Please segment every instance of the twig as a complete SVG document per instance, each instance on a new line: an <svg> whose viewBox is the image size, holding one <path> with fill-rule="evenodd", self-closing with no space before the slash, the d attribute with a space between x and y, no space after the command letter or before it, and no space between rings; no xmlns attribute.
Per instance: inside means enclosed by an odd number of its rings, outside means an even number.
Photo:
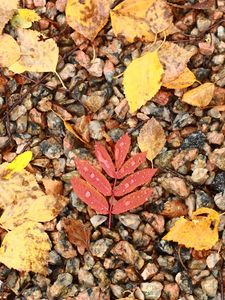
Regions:
<svg viewBox="0 0 225 300"><path fill-rule="evenodd" d="M178 252L178 257L181 264L185 271L188 273L188 270L184 264L182 259L181 256L181 252L180 254L181 248L179 245L178 251L177 254Z"/></svg>

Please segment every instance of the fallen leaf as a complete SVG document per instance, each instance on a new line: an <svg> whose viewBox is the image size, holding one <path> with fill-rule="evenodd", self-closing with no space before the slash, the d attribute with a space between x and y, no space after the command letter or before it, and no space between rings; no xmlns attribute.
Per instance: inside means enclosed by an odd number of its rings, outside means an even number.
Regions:
<svg viewBox="0 0 225 300"><path fill-rule="evenodd" d="M187 215L188 213L188 209L186 205L185 205L183 201L179 200L170 200L172 201L168 201L163 204L163 209L161 213L161 215L162 215L169 218L173 218Z"/></svg>
<svg viewBox="0 0 225 300"><path fill-rule="evenodd" d="M136 208L144 204L148 200L152 193L152 189L148 188L131 193L124 197L119 200L114 204L113 203L112 214L120 214Z"/></svg>
<svg viewBox="0 0 225 300"><path fill-rule="evenodd" d="M52 196L62 195L63 193L63 183L61 181L57 180L50 179L48 178L44 178L42 181L43 184L45 189L45 193L48 195L54 195Z"/></svg>
<svg viewBox="0 0 225 300"><path fill-rule="evenodd" d="M182 101L189 104L193 106L200 107L204 107L208 105L212 99L214 94L215 85L212 83L205 83L195 88L190 90L183 94Z"/></svg>
<svg viewBox="0 0 225 300"><path fill-rule="evenodd" d="M0 37L0 66L3 67L9 67L11 64L16 62L20 57L20 48L16 41L9 35L7 34L2 34Z"/></svg>
<svg viewBox="0 0 225 300"><path fill-rule="evenodd" d="M172 23L173 19L172 11L170 7L165 0L155 0L153 4L151 6L147 11L146 15L146 19L148 20L150 27L151 30L156 34L161 32L164 31L169 28Z"/></svg>
<svg viewBox="0 0 225 300"><path fill-rule="evenodd" d="M90 40L93 41L101 29L105 26L108 21L111 1L107 0L87 0L83 1L77 0L68 0L66 8L66 18L68 25L75 30L83 35Z"/></svg>
<svg viewBox="0 0 225 300"><path fill-rule="evenodd" d="M174 80L184 71L187 66L187 64L191 57L194 53L192 51L188 51L174 43L170 42L165 42L159 50L158 53L160 62L163 64L165 72L163 76L162 81L163 85Z"/></svg>
<svg viewBox="0 0 225 300"><path fill-rule="evenodd" d="M207 250L212 248L218 240L218 233L219 215L214 209L206 208L202 207L194 212L192 215L192 221L188 220L183 217L179 218L174 225L167 234L167 235L163 237L164 240L178 242L178 244L183 245L188 248L193 248L196 250Z"/></svg>
<svg viewBox="0 0 225 300"><path fill-rule="evenodd" d="M51 244L50 240L48 236L44 231L43 225L39 223L33 222L27 222L17 227L12 231L7 233L2 243L0 250L0 261L4 264L9 268L13 268L20 271L33 272L42 274L47 276L47 264L49 256L49 252L51 248Z"/></svg>
<svg viewBox="0 0 225 300"><path fill-rule="evenodd" d="M124 73L124 77L123 82L125 95L127 99L130 108L130 112L133 113L153 97L157 93L161 86L161 78L163 74L163 68L159 60L157 51L149 52L143 55L143 56L132 61L127 68Z"/></svg>
<svg viewBox="0 0 225 300"><path fill-rule="evenodd" d="M139 38L149 42L154 41L155 35L151 30L149 25L146 19L146 14L148 10L151 6L155 0L126 0L117 6L110 12L113 31L116 36L121 35L125 37L128 42L134 42L135 38Z"/></svg>
<svg viewBox="0 0 225 300"><path fill-rule="evenodd" d="M15 173L21 172L24 168L28 165L32 158L32 151L26 151L16 157L12 162L8 164L6 168L5 169L6 173L5 177L4 175L2 176L6 179L8 179Z"/></svg>
<svg viewBox="0 0 225 300"><path fill-rule="evenodd" d="M115 151L115 161L116 169L119 170L122 165L123 164L128 153L130 148L131 140L128 134L124 134L116 143L114 153Z"/></svg>
<svg viewBox="0 0 225 300"><path fill-rule="evenodd" d="M161 84L165 87L169 89L183 89L192 85L196 80L196 78L193 72L192 72L186 67L182 73L175 79L169 82Z"/></svg>
<svg viewBox="0 0 225 300"><path fill-rule="evenodd" d="M95 153L96 157L99 162L101 166L104 170L110 177L115 178L116 176L116 174L115 167L109 154L104 146L100 143L96 143L95 146Z"/></svg>
<svg viewBox="0 0 225 300"><path fill-rule="evenodd" d="M146 157L151 161L158 155L164 146L166 142L166 139L164 131L160 123L153 117L152 117L141 129L137 139L139 148L140 148L142 152L147 152L147 153Z"/></svg>
<svg viewBox="0 0 225 300"><path fill-rule="evenodd" d="M29 9L19 9L18 8L17 13L11 20L11 24L12 26L18 28L16 27L25 28L29 28L31 27L33 22L38 21L41 19L39 15L33 10Z"/></svg>
<svg viewBox="0 0 225 300"><path fill-rule="evenodd" d="M83 255L85 251L85 249L88 249L90 244L91 233L91 229L89 227L79 220L77 220L70 218L63 218L62 222L62 226L66 233L69 241L73 244L77 246L80 254Z"/></svg>
<svg viewBox="0 0 225 300"><path fill-rule="evenodd" d="M19 60L8 68L15 73L23 73L24 71L33 72L52 72L56 73L56 67L58 60L59 51L57 45L54 40L50 38L44 41L41 40L41 37L44 38L46 37L38 31L30 30L20 28L16 31L18 32L18 36L17 40L20 46L21 56Z"/></svg>
<svg viewBox="0 0 225 300"><path fill-rule="evenodd" d="M46 195L41 189L38 184L34 175L30 173L24 170L18 173L14 173L9 179L5 179L1 180L0 185L0 194L2 195L0 199L0 208L5 209L0 218L0 223L3 228L7 230L11 230L21 224L27 221L46 222L51 220L55 218L67 203L68 199L60 195L56 196L50 195Z"/></svg>
<svg viewBox="0 0 225 300"><path fill-rule="evenodd" d="M9 0L11 1L0 0L0 17L1 15L0 22L0 34L1 34L5 26L8 22L13 16L17 9L18 8L19 2L18 0Z"/></svg>

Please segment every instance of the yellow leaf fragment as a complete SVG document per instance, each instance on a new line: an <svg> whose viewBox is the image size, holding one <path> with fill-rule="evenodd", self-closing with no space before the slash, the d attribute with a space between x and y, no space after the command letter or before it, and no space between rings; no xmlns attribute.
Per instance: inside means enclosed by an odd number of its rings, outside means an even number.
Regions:
<svg viewBox="0 0 225 300"><path fill-rule="evenodd" d="M18 9L17 14L12 18L11 22L12 26L16 27L25 28L29 28L32 26L32 22L33 22L37 21L41 19L39 15L33 10L29 9Z"/></svg>
<svg viewBox="0 0 225 300"><path fill-rule="evenodd" d="M59 51L57 45L53 39L48 39L42 42L41 38L45 38L45 36L38 31L30 30L20 28L17 30L18 34L18 38L17 40L20 46L21 55L20 60L8 68L15 73L21 73L25 71L32 72L56 72L56 66L58 61L58 57Z"/></svg>
<svg viewBox="0 0 225 300"><path fill-rule="evenodd" d="M129 42L133 42L137 37L146 41L154 41L155 37L155 34L163 31L167 29L172 23L172 15L171 10L168 4L163 0L126 0L119 4L110 12L113 31L116 36L121 35L125 37Z"/></svg>
<svg viewBox="0 0 225 300"><path fill-rule="evenodd" d="M49 256L49 252L51 248L51 244L50 240L48 236L44 231L43 225L39 223L31 222L27 222L15 228L13 231L7 233L2 243L0 250L0 261L4 264L9 268L13 268L20 271L32 272L39 273L45 275L47 274L47 264Z"/></svg>
<svg viewBox="0 0 225 300"><path fill-rule="evenodd" d="M125 71L124 76L123 82L125 95L127 99L130 108L130 112L133 113L153 97L157 93L161 86L161 79L163 72L163 68L159 60L157 51L149 52L143 55L143 56L132 61Z"/></svg>
<svg viewBox="0 0 225 300"><path fill-rule="evenodd" d="M0 185L0 208L5 209L0 218L0 223L3 228L7 230L11 230L21 224L27 221L46 222L54 219L68 202L67 198L60 195L46 195L41 189L38 184L34 175L24 170L19 173L15 173L10 179L6 180L1 180Z"/></svg>
<svg viewBox="0 0 225 300"><path fill-rule="evenodd" d="M164 240L178 242L178 244L183 245L188 248L193 248L196 250L208 250L212 248L218 240L218 234L219 214L215 210L208 208L201 208L197 210L192 214L192 221L188 220L183 217L180 217L173 227L169 231L166 236L163 237Z"/></svg>
<svg viewBox="0 0 225 300"><path fill-rule="evenodd" d="M1 34L5 26L8 22L13 16L16 11L19 4L19 0L12 0L8 1L4 0L0 0L0 17L1 15L0 22L0 34Z"/></svg>
<svg viewBox="0 0 225 300"><path fill-rule="evenodd" d="M193 106L202 107L204 107L208 105L212 99L214 94L215 85L212 83L205 83L195 88L190 90L183 94L182 101L189 104Z"/></svg>
<svg viewBox="0 0 225 300"><path fill-rule="evenodd" d="M182 73L175 79L169 82L161 84L165 87L169 89L183 89L187 87L192 85L196 80L196 78L193 72L191 72L189 68L186 67Z"/></svg>
<svg viewBox="0 0 225 300"><path fill-rule="evenodd" d="M164 131L160 123L153 117L142 127L142 128L137 139L139 148L143 152L147 152L147 156L146 157L151 161L157 156L164 146L166 142L166 139Z"/></svg>
<svg viewBox="0 0 225 300"><path fill-rule="evenodd" d="M9 67L11 64L16 62L20 57L20 48L16 41L9 35L7 34L3 34L1 35L0 36L0 67Z"/></svg>
<svg viewBox="0 0 225 300"><path fill-rule="evenodd" d="M187 64L193 54L193 52L187 50L181 47L174 43L170 42L165 42L159 50L159 52L158 50L160 62L164 65L165 72L162 80L163 84L165 84L174 80L184 71L187 66Z"/></svg>
<svg viewBox="0 0 225 300"><path fill-rule="evenodd" d="M173 21L173 17L172 12L170 7L165 0L155 0L151 7L148 10L146 14L146 18L150 25L151 30L156 34L161 32L169 28Z"/></svg>
<svg viewBox="0 0 225 300"><path fill-rule="evenodd" d="M72 28L80 33L90 40L94 40L97 35L101 29L105 26L108 21L111 1L109 0L87 0L83 1L77 0L68 0L66 8L66 18L67 22Z"/></svg>
<svg viewBox="0 0 225 300"><path fill-rule="evenodd" d="M7 175L3 177L6 179L9 179L14 173L19 172L20 172L28 165L32 158L32 151L26 151L16 157L11 163L9 163L5 169L7 173Z"/></svg>

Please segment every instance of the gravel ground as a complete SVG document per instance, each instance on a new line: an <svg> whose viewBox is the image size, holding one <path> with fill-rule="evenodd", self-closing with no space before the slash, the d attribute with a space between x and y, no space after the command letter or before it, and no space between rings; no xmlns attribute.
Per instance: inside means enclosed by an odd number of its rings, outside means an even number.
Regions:
<svg viewBox="0 0 225 300"><path fill-rule="evenodd" d="M195 52L188 65L202 83L211 81L216 85L215 95L209 107L203 109L190 106L179 100L185 90L171 90L163 89L136 113L131 115L123 91L121 74L133 59L141 55L146 45L140 42L130 44L113 36L110 23L103 29L92 44L80 35L67 27L65 21L65 0L50 1L42 0L23 0L24 7L35 8L42 17L35 29L44 31L50 37L54 36L60 49L60 56L57 70L68 89L64 91L54 74L26 73L14 76L8 70L1 70L0 79L0 162L9 161L24 150L32 150L34 158L31 164L35 170L38 182L45 177L62 180L64 185L64 195L69 197L70 201L68 205L55 220L45 224L45 228L48 233L53 245L49 260L49 276L20 273L0 264L0 299L34 300L43 299L112 300L121 298L145 300L169 299L174 300L224 300L223 289L225 278L225 272L223 268L225 232L225 215L221 216L219 231L220 241L209 251L193 251L161 239L180 215L190 215L196 208L205 207L213 208L220 213L225 212L225 111L214 106L225 105L225 5L224 0L217 0L215 8L207 10L182 9L174 8L175 25L181 30L167 39ZM151 184L154 191L152 200L139 208L128 213L114 217L112 229L109 231L106 218L98 215L79 200L71 189L70 180L76 172L73 159L79 157L97 164L93 151L95 141L115 142L126 132L130 133L132 138L132 147L131 154L138 152L137 137L144 122L153 116L160 122L166 134L167 142L164 148L154 161L154 166L160 169ZM81 255L68 240L59 221L66 216L72 216L90 225L92 229L90 250ZM87 144L82 143L66 130L59 115L71 123ZM13 29L7 24L5 32L12 33ZM189 1L169 1L180 5ZM195 4L196 0L189 0L190 4Z"/></svg>

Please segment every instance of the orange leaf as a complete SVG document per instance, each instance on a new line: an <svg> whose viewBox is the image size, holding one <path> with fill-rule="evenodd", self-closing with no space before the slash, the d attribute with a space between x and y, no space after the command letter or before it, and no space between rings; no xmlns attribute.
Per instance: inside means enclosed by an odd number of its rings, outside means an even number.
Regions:
<svg viewBox="0 0 225 300"><path fill-rule="evenodd" d="M188 220L183 217L179 218L179 219L163 239L169 241L179 242L177 243L183 245L188 248L193 248L196 250L207 250L212 248L218 240L218 233L219 215L214 209L206 208L202 207L194 212L192 215L192 221Z"/></svg>
<svg viewBox="0 0 225 300"><path fill-rule="evenodd" d="M215 85L212 83L208 82L201 85L196 88L190 90L185 93L184 94L182 100L184 102L189 104L193 106L200 107L204 107L208 105L212 99L214 94Z"/></svg>
<svg viewBox="0 0 225 300"><path fill-rule="evenodd" d="M163 84L163 86L169 89L183 89L193 84L196 80L196 78L193 72L192 72L186 67L182 73L175 79L169 82Z"/></svg>

